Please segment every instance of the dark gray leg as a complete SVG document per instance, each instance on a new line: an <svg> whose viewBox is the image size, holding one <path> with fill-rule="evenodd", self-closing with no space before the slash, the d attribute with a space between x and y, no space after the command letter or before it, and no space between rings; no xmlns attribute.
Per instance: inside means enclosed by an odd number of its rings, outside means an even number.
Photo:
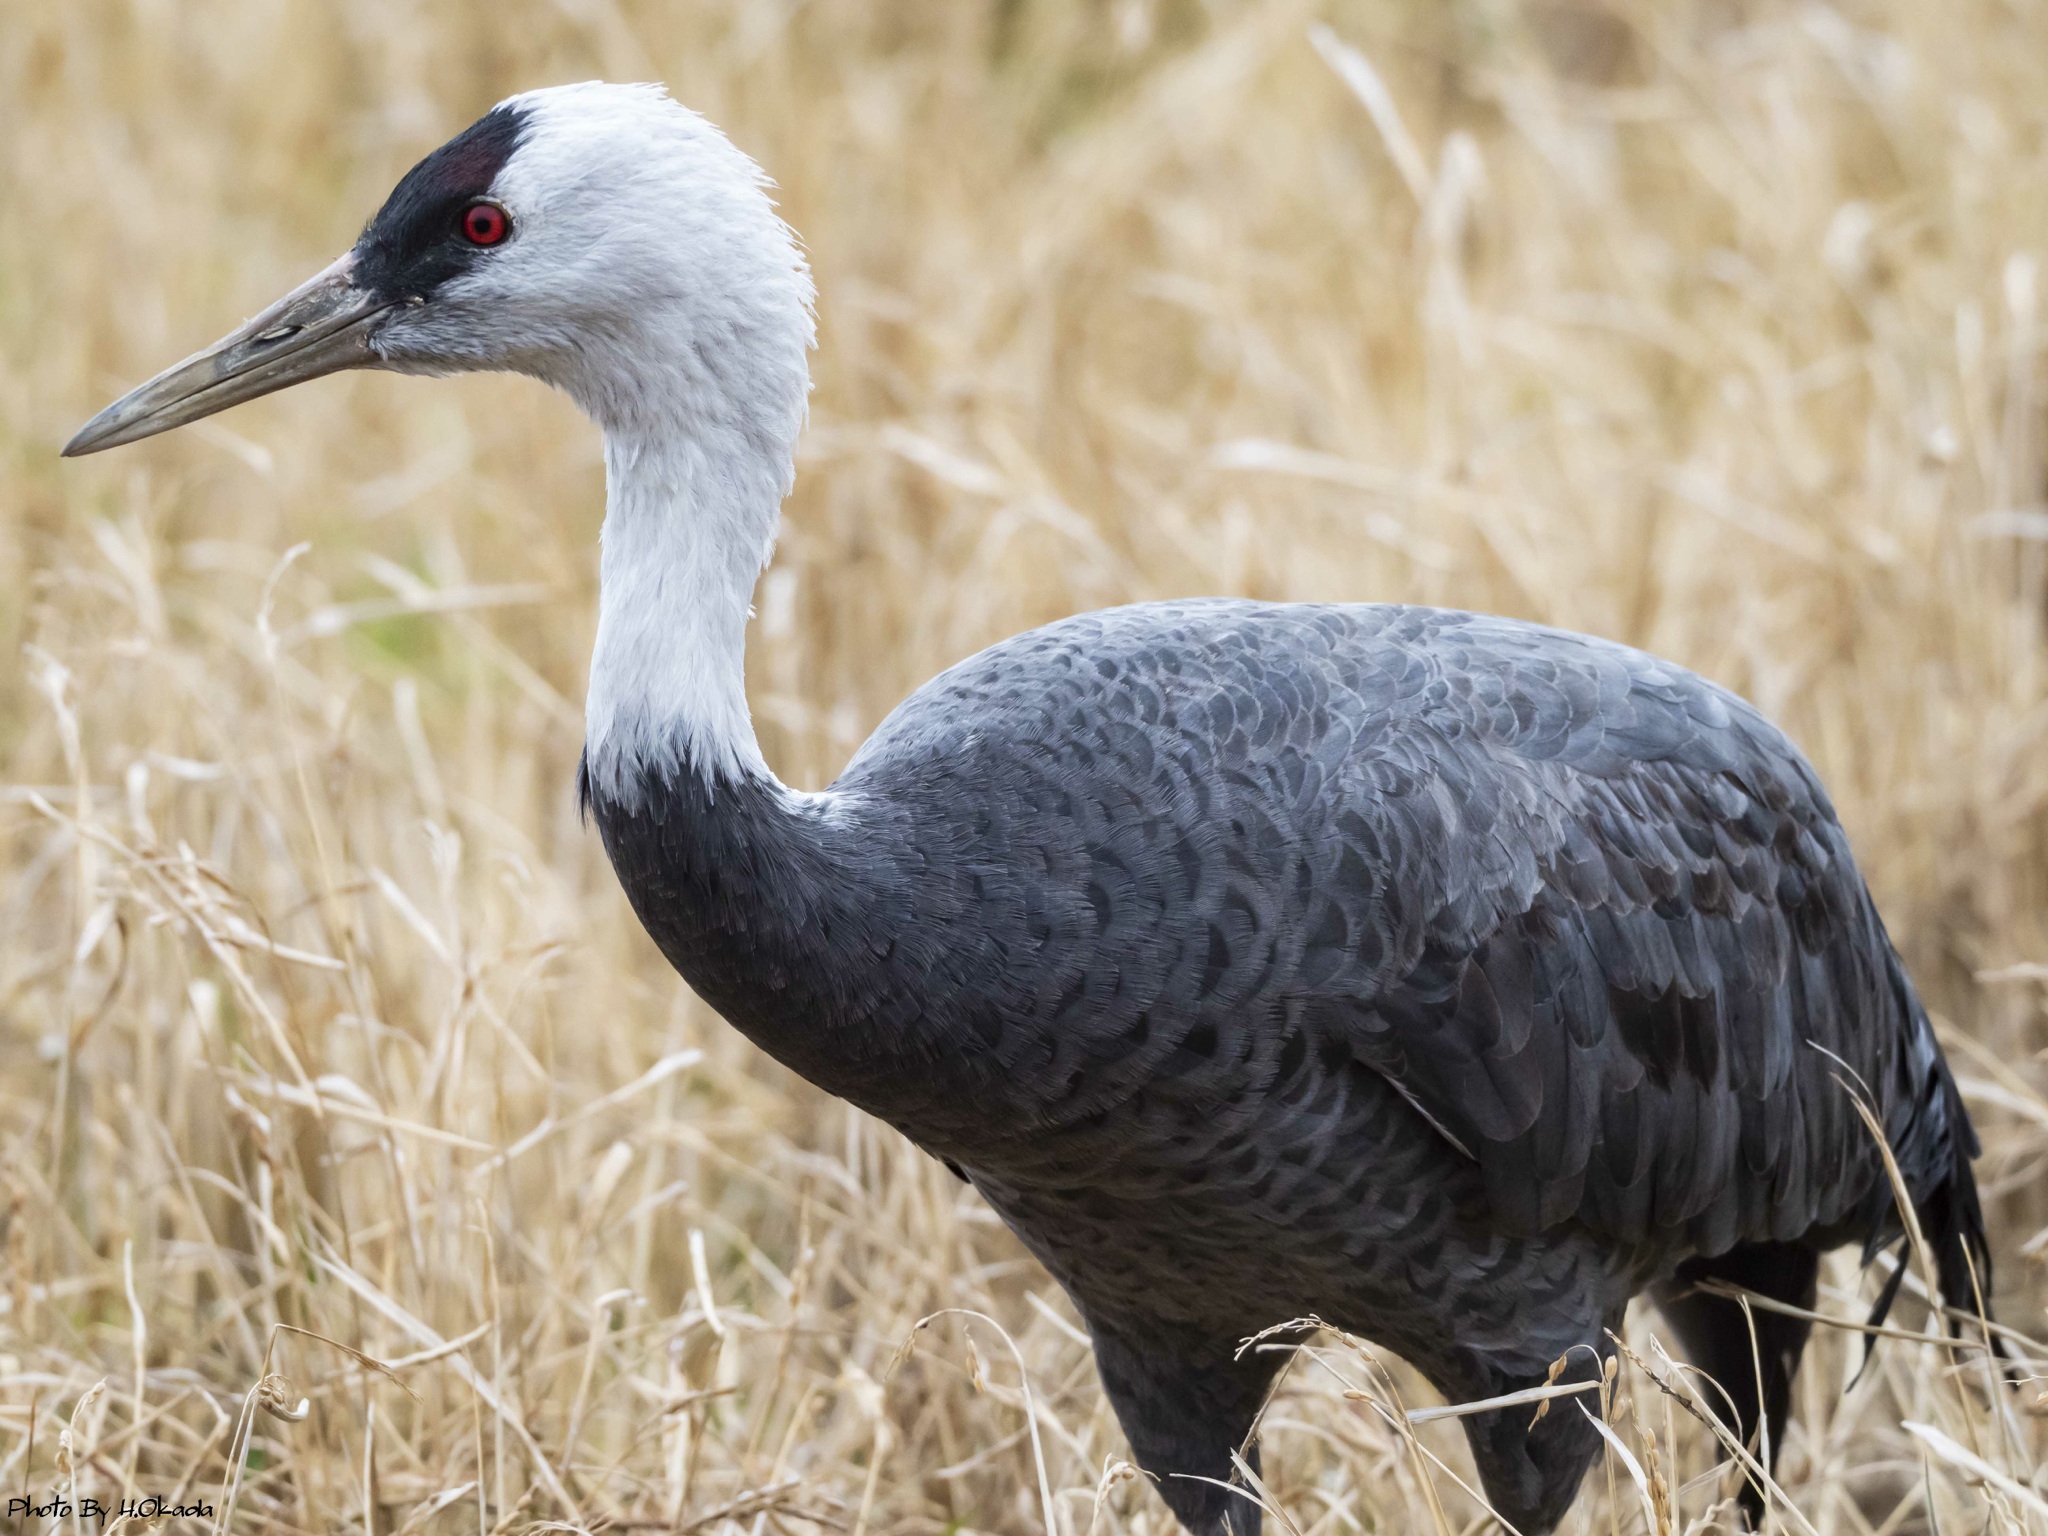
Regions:
<svg viewBox="0 0 2048 1536"><path fill-rule="evenodd" d="M1773 1468L1787 1420L1792 1383L1811 1328L1804 1320L1752 1309L1755 1333L1753 1354L1750 1322L1738 1303L1691 1290L1700 1280L1719 1280L1810 1310L1816 1298L1819 1254L1803 1245L1770 1243L1739 1247L1716 1257L1690 1259L1654 1292L1660 1310L1670 1321L1691 1362L1711 1375L1732 1401L1732 1406L1710 1390L1707 1395L1737 1438L1754 1450L1760 1415L1768 1425ZM1752 1528L1761 1523L1763 1489L1746 1478L1740 1494L1740 1507Z"/></svg>
<svg viewBox="0 0 2048 1536"><path fill-rule="evenodd" d="M1284 1354L1248 1354L1233 1360L1237 1340L1200 1340L1145 1331L1112 1331L1096 1326L1093 1336L1100 1377L1140 1467L1153 1478L1168 1507L1193 1536L1260 1536L1261 1510L1253 1498L1217 1485L1236 1481L1231 1455L1243 1446L1245 1459L1255 1471L1260 1467L1257 1444L1245 1442Z"/></svg>
<svg viewBox="0 0 2048 1536"><path fill-rule="evenodd" d="M1525 1536L1547 1536L1568 1511L1586 1471L1602 1451L1603 1441L1579 1404L1598 1414L1597 1393L1550 1399L1548 1411L1532 1424L1536 1408L1524 1406L1471 1416L1463 1422L1485 1493L1494 1510ZM1547 1372L1519 1378L1489 1373L1474 1382L1439 1385L1453 1401L1480 1399L1546 1384ZM1603 1336L1571 1351L1557 1384L1597 1380L1613 1345ZM1619 1312L1608 1323L1619 1330Z"/></svg>

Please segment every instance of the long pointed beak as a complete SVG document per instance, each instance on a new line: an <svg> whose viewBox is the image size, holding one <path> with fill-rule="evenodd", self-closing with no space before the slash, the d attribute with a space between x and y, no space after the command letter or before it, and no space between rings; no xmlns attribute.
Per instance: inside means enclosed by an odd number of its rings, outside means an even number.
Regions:
<svg viewBox="0 0 2048 1536"><path fill-rule="evenodd" d="M89 421L62 450L64 457L82 456L149 437L289 386L344 369L377 365L381 361L372 348L372 336L395 303L355 286L352 254L346 255L227 336L123 396Z"/></svg>

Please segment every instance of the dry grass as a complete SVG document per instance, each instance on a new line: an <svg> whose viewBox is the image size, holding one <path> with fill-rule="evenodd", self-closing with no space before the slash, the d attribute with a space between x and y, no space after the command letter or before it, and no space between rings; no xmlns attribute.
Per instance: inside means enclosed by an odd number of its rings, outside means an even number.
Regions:
<svg viewBox="0 0 2048 1536"><path fill-rule="evenodd" d="M1109 602L1185 592L1423 600L1505 611L1616 636L1677 657L1760 700L1817 758L1957 1056L1985 1130L2005 1321L2035 1330L2048 1137L2042 985L2048 954L2048 431L2043 431L2048 12L2019 0L1558 0L1093 0L447 0L11 0L0 12L0 643L0 1189L0 1488L233 1496L240 1530L435 1533L560 1529L1166 1532L1164 1508L1132 1480L1066 1303L971 1195L901 1141L768 1064L685 992L642 938L571 801L601 489L593 430L521 380L334 379L88 465L59 465L55 446L116 389L209 338L341 248L403 167L506 91L590 75L664 78L771 168L817 263L823 322L814 426L754 639L751 680L768 756L795 783L822 784L891 703L950 659L1035 621ZM1810 1355L1783 1464L1787 1531L2048 1530L2032 1386L1988 1409L1980 1365L1896 1340L1845 1396L1854 1351L1832 1333ZM1471 1531L1457 1430L1386 1410L1418 1385L1333 1341L1292 1370L1266 1426L1276 1530ZM1663 1392L1647 1313L1607 1410L1629 1455L1589 1478L1574 1530L1683 1530L1730 1517L1711 1439ZM1821 1305L1854 1316L1873 1285L1842 1258ZM1374 117L1340 75L1364 58L1399 115ZM389 1378L302 1328L391 1364Z"/></svg>

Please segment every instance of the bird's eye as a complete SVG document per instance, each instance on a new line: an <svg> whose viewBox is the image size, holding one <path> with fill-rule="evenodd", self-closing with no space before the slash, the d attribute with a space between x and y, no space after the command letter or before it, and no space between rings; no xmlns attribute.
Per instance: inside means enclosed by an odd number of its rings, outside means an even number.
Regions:
<svg viewBox="0 0 2048 1536"><path fill-rule="evenodd" d="M509 233L509 221L504 210L495 203L479 201L469 205L463 213L460 226L463 237L474 246L492 246L502 242Z"/></svg>

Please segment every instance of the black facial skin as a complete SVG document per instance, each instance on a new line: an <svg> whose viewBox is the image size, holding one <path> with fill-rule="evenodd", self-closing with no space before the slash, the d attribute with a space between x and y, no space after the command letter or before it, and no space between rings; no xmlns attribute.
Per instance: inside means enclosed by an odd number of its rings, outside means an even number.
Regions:
<svg viewBox="0 0 2048 1536"><path fill-rule="evenodd" d="M355 244L355 283L391 300L421 300L486 256L489 249L471 244L460 232L462 212L475 200L489 196L496 178L521 141L525 126L524 112L501 105L422 160L405 175Z"/></svg>

